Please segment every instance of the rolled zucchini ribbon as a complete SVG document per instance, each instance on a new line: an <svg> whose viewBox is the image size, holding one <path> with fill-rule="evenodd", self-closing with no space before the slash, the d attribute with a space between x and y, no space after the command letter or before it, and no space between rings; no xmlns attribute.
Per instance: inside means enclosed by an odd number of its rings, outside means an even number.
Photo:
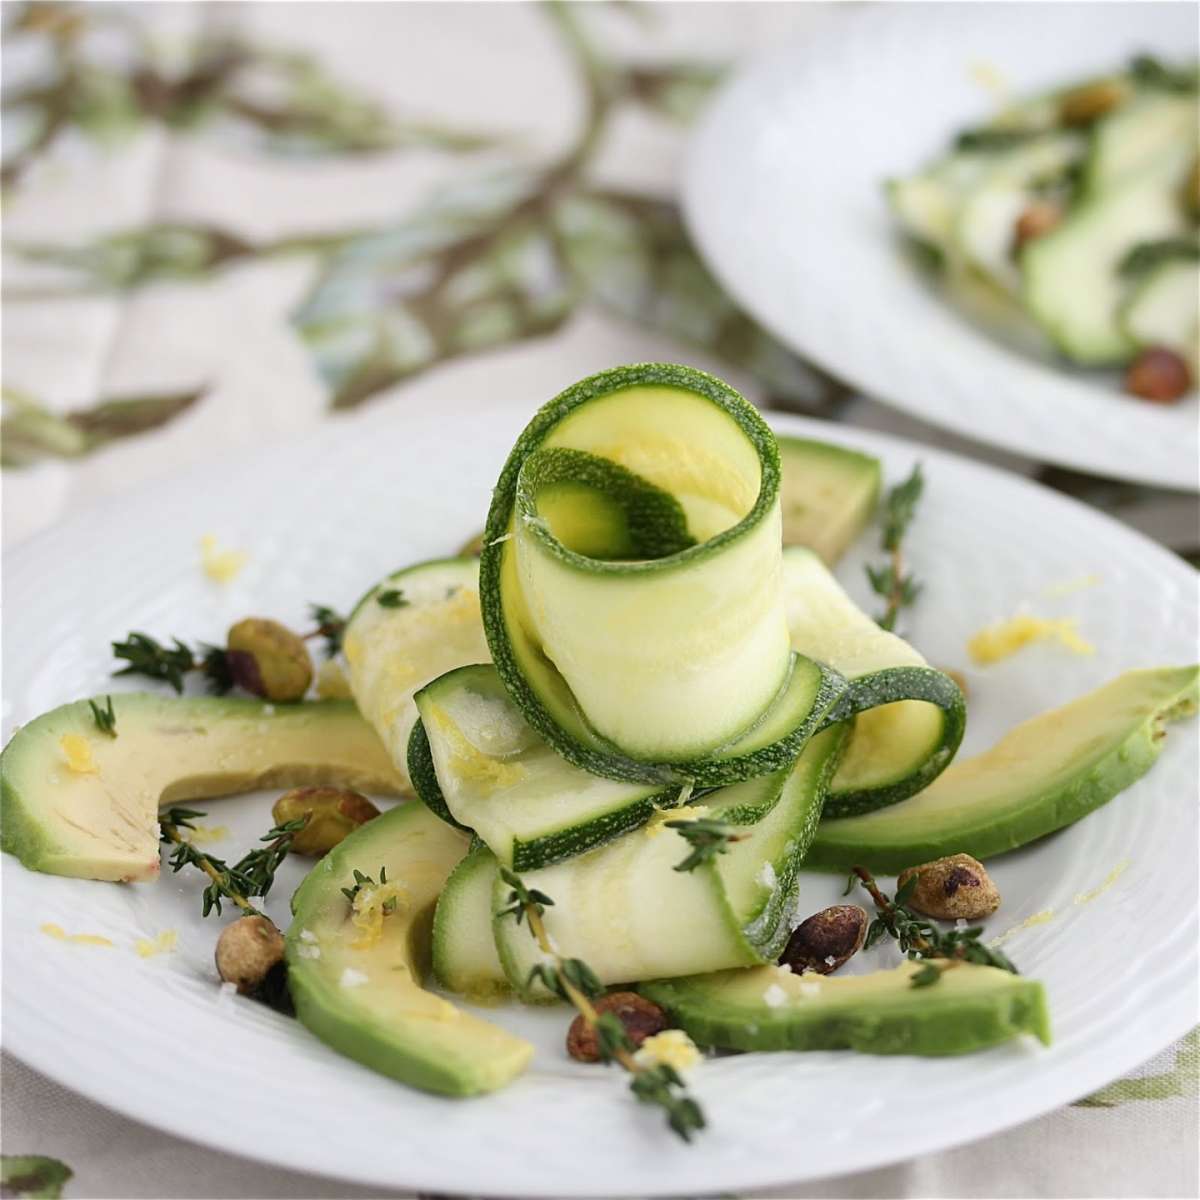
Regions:
<svg viewBox="0 0 1200 1200"><path fill-rule="evenodd" d="M839 675L791 651L784 605L781 570L780 462L774 436L753 408L723 382L686 367L653 364L609 370L575 385L544 407L521 435L500 477L489 515L479 578L487 641L502 681L529 721L563 756L585 769L615 778L721 784L773 771L793 759L846 686Z"/></svg>

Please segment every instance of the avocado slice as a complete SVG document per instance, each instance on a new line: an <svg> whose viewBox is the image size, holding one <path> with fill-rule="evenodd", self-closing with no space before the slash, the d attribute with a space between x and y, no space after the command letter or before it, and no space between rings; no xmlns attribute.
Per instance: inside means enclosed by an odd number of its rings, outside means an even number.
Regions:
<svg viewBox="0 0 1200 1200"><path fill-rule="evenodd" d="M1165 722L1196 712L1200 668L1194 666L1131 671L1067 705L1036 716L1013 729L985 754L951 765L929 788L891 807L859 816L822 821L804 866L841 870L859 863L881 873L896 873L908 867L954 853L967 853L981 860L1012 850L1079 820L1135 782L1150 769L1161 751Z"/></svg>
<svg viewBox="0 0 1200 1200"><path fill-rule="evenodd" d="M326 855L300 885L291 902L294 916L286 941L289 986L299 1020L320 1039L339 1052L387 1076L424 1090L463 1097L500 1088L525 1070L534 1050L529 1043L421 988L429 964L431 928L437 897L467 849L469 838L414 802L400 806L361 827ZM353 907L342 890L355 885L355 869L378 883L382 872L400 888L395 911L382 917L376 938L354 921Z"/></svg>
<svg viewBox="0 0 1200 1200"><path fill-rule="evenodd" d="M659 1005L700 1045L749 1051L851 1049L865 1053L945 1056L974 1052L1028 1032L1049 1045L1049 1016L1042 984L997 968L964 962L944 972L933 986L913 987L911 978L921 967L920 962L906 962L896 968L855 976L796 975L786 968L768 966L645 984L638 991Z"/></svg>
<svg viewBox="0 0 1200 1200"><path fill-rule="evenodd" d="M881 462L875 457L837 445L813 439L777 435L782 474L780 490L784 546L805 546L815 551L827 566L833 566L870 521L877 507L881 483Z"/></svg>
<svg viewBox="0 0 1200 1200"><path fill-rule="evenodd" d="M401 783L381 742L350 701L324 701L275 707L257 700L225 697L175 697L144 693L114 693L115 738L101 731L86 699L56 708L17 730L0 756L0 846L32 871L101 880L130 882L155 879L159 870L158 806L267 788L326 783L394 795Z"/></svg>

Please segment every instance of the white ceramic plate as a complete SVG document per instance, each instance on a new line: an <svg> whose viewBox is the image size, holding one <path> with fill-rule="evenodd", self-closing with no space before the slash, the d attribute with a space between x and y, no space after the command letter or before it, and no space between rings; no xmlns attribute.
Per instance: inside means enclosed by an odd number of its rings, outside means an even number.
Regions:
<svg viewBox="0 0 1200 1200"><path fill-rule="evenodd" d="M166 875L155 885L113 885L37 875L4 860L4 1040L12 1051L46 1075L132 1117L231 1152L383 1186L520 1197L707 1194L864 1169L983 1136L1075 1099L1145 1060L1195 1022L1196 725L1174 728L1154 772L1118 800L1072 829L995 864L1005 903L991 925L997 932L1050 908L1054 919L1018 932L1006 946L1021 967L1047 984L1057 1038L1050 1050L1022 1042L961 1059L870 1058L838 1053L744 1055L705 1063L694 1079L712 1126L693 1147L678 1144L652 1112L634 1104L616 1073L572 1063L563 1055L564 1013L498 1008L486 1014L531 1036L540 1048L530 1074L497 1096L458 1102L416 1093L332 1053L297 1024L241 998L220 1004L212 957L218 922L199 919L200 877ZM435 413L415 408L381 412L220 473L198 473L109 504L19 549L5 563L5 731L55 704L110 689L108 642L132 629L218 640L233 618L256 612L302 626L307 601L347 605L390 568L446 552L479 527L495 475L529 410L501 409ZM780 428L845 440L883 455L892 478L924 459L930 487L911 538L911 564L926 583L910 632L934 663L964 667L964 640L982 623L1027 603L1050 615L1077 615L1097 654L1082 659L1043 645L971 678L971 719L965 751L975 753L1020 719L1082 693L1128 667L1188 661L1195 652L1196 578L1180 561L1093 511L1016 478L910 444L782 418ZM208 822L233 829L221 852L239 855L266 826L269 796L213 801ZM201 574L196 543L206 531L252 555L243 576L224 590ZM113 950L64 944L38 931L43 921L113 939ZM842 881L817 875L805 879L806 908L834 903ZM282 923L301 866L288 863L267 908ZM142 960L133 940L177 929L176 953ZM1046 591L1093 572L1100 584L1055 599ZM861 598L863 552L839 572ZM1090 903L1073 903L1127 861L1115 883ZM864 971L890 962L881 949L854 961Z"/></svg>
<svg viewBox="0 0 1200 1200"><path fill-rule="evenodd" d="M1000 76L1016 96L1114 66L1143 49L1176 59L1197 52L1195 6L1185 4L1033 4L886 5L846 14L748 66L714 101L692 143L684 177L685 210L690 227L710 266L741 304L791 346L882 401L970 437L1032 457L1104 475L1175 488L1200 488L1197 436L1200 408L1195 394L1176 406L1159 406L1121 395L1116 377L1025 357L966 319L915 270L900 249L881 186L886 178L910 173L945 148L952 133L988 117L996 102L975 77L981 68Z"/></svg>

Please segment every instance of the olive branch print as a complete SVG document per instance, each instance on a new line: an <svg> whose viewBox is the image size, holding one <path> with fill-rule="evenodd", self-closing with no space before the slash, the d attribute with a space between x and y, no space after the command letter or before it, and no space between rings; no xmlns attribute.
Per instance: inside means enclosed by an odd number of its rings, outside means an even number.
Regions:
<svg viewBox="0 0 1200 1200"><path fill-rule="evenodd" d="M461 155L490 145L489 165L465 171L395 222L371 228L319 230L274 240L255 240L215 224L163 222L122 230L80 245L30 243L8 246L9 251L66 273L68 295L120 292L163 281L201 281L236 263L302 255L317 262L317 273L290 319L327 387L331 409L352 409L441 363L550 335L588 306L656 331L755 375L771 398L827 414L846 397L839 385L789 351L734 306L698 258L672 201L596 185L589 170L616 114L632 106L679 124L692 119L723 72L711 62L625 63L607 53L592 34L587 6L552 2L540 7L572 65L585 114L573 142L554 160L532 163L515 151L496 162L495 146L518 146L519 139L396 123L368 100L340 91L316 65L301 56L277 54L213 36L196 49L189 72L167 81L142 61L116 82L135 120L157 120L189 136L235 121L252 125L261 151L336 154L378 153L417 143ZM68 5L36 5L17 22L50 24L63 61L72 62L76 23L92 18ZM250 104L239 81L249 71L275 71L284 81L287 100L271 111ZM75 93L41 98L62 120L76 120L83 111ZM79 91L83 74L76 69L55 86ZM19 151L7 177L18 180L24 167ZM8 293L5 299L37 299L46 292ZM650 19L634 6L622 6L632 19ZM28 90L12 103L30 103Z"/></svg>

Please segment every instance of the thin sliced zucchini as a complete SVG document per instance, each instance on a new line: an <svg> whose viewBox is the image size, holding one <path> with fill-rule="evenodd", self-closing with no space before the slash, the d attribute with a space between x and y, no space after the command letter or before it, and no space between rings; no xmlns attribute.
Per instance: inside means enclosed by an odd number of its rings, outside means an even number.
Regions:
<svg viewBox="0 0 1200 1200"><path fill-rule="evenodd" d="M433 922L432 945L432 964L435 977L443 987L474 1000L488 1001L508 993L510 988L499 959L492 931L492 897L498 869L495 857L483 843L477 842L451 873L438 899Z"/></svg>
<svg viewBox="0 0 1200 1200"><path fill-rule="evenodd" d="M392 573L365 594L350 615L342 642L347 677L358 708L379 735L407 786L412 786L407 767L408 741L418 715L412 698L419 688L448 670L466 663L486 661L489 657L480 617L477 559L459 558L429 561Z"/></svg>
<svg viewBox="0 0 1200 1200"><path fill-rule="evenodd" d="M1200 263L1166 262L1149 273L1136 285L1121 309L1121 324L1127 336L1141 348L1164 347L1174 351L1189 365L1194 383L1200 378Z"/></svg>
<svg viewBox="0 0 1200 1200"><path fill-rule="evenodd" d="M839 725L814 736L793 768L716 791L616 842L566 863L523 875L525 883L554 899L543 915L547 931L564 953L583 958L604 984L699 973L772 960L786 941L796 907L798 870L819 819L825 789L844 743L845 729ZM493 898L496 945L509 982L527 999L547 998L528 987L529 973L541 957L526 925L500 914L507 905L508 887L498 879ZM742 827L745 836L724 853L686 873L674 869L689 854L689 843L665 823L667 819L721 819Z"/></svg>
<svg viewBox="0 0 1200 1200"><path fill-rule="evenodd" d="M1132 671L1068 704L1023 722L982 755L953 764L931 787L898 805L865 815L822 822L804 867L840 870L863 864L881 873L891 873L950 854L967 853L981 860L1018 848L1081 819L1139 779L1150 769L1162 749L1164 722L1196 712L1200 667Z"/></svg>
<svg viewBox="0 0 1200 1200"><path fill-rule="evenodd" d="M1060 226L1028 244L1021 255L1024 299L1029 311L1065 355L1083 365L1101 366L1125 362L1137 348L1119 323L1120 307L1128 285L1117 268L1131 246L1183 233L1187 227L1180 196L1184 176L1196 154L1189 147L1176 147L1077 206Z"/></svg>
<svg viewBox="0 0 1200 1200"><path fill-rule="evenodd" d="M777 436L782 473L781 494L784 546L796 545L809 547L828 565L833 566L871 520L877 504L881 483L881 465L878 459L864 453L819 440L785 436Z"/></svg>
<svg viewBox="0 0 1200 1200"><path fill-rule="evenodd" d="M955 220L953 235L965 262L1007 293L1018 295L1022 278L1013 252L1015 230L1018 218L1039 195L1042 181L1060 177L1082 158L1086 142L1078 133L1052 133L995 157L993 165L965 197Z"/></svg>
<svg viewBox="0 0 1200 1200"><path fill-rule="evenodd" d="M1195 95L1182 95L1159 91L1145 91L1120 106L1096 123L1084 172L1084 185L1088 194L1096 195L1129 179L1136 173L1152 168L1155 161L1179 145L1189 147L1194 157L1197 134L1197 103Z"/></svg>
<svg viewBox="0 0 1200 1200"><path fill-rule="evenodd" d="M529 721L563 757L596 775L655 783L720 784L770 772L791 762L842 690L842 680L790 653L780 587L780 465L775 438L754 409L720 380L686 367L649 364L610 370L575 384L543 408L520 436L495 488L480 566L483 618L491 654L507 690Z"/></svg>
<svg viewBox="0 0 1200 1200"><path fill-rule="evenodd" d="M539 868L592 849L645 823L657 809L681 803L680 786L623 782L590 774L559 756L527 722L505 691L493 665L476 665L455 669L424 687L415 697L421 719L414 736L409 768L423 802L461 827L475 830L500 861L520 871ZM432 780L423 759L428 749Z"/></svg>
<svg viewBox="0 0 1200 1200"><path fill-rule="evenodd" d="M795 546L784 550L784 591L793 646L798 652L825 663L851 683L836 709L836 719L845 719L857 713L853 733L825 803L825 816L849 816L897 803L926 787L951 763L965 730L965 705L960 689L949 676L928 666L923 657L898 636L882 629L854 603L813 552Z"/></svg>

